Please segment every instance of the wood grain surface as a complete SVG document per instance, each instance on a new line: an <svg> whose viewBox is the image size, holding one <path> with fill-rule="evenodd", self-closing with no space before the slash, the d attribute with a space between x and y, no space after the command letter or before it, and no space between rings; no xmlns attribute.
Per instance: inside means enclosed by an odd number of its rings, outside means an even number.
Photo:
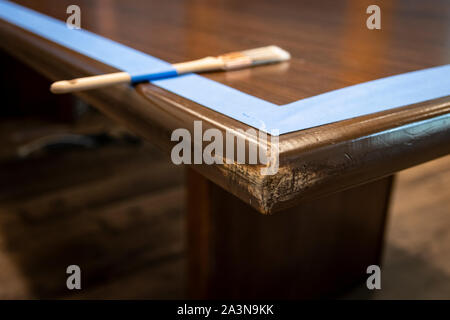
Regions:
<svg viewBox="0 0 450 320"><path fill-rule="evenodd" d="M165 2L135 1L78 1L82 11L82 27L170 62L175 62L275 43L291 52L293 59L288 63L226 73L210 73L207 77L274 103L283 104L342 87L399 73L450 63L449 25L450 21L450 3L444 0L424 1L281 1L207 1ZM263 213L270 213L291 206L300 201L338 191L373 180L450 152L450 97L283 135L280 140L280 171L275 176L261 176L259 166L245 165L223 166L194 166L196 170ZM246 125L149 84L143 84L134 89L123 86L78 94L107 114L167 151L171 150L170 134L174 129L182 127L192 130L194 120L202 119L204 129L211 127L227 130L248 129ZM0 21L1 47L51 79L62 79L112 71L113 69L44 40L9 24ZM67 18L66 9L70 1L21 1L16 2L63 20ZM365 26L366 15L365 10L369 4L379 4L382 9L382 30L370 31Z"/></svg>
<svg viewBox="0 0 450 320"><path fill-rule="evenodd" d="M449 21L450 17L450 4L447 0L377 1L370 0L334 1L280 1L276 2L253 0L243 2L237 0L207 1L167 1L119 0L93 1L81 0L76 3L81 7L83 28L170 62L175 63L197 58L272 44L278 45L290 52L292 56L291 62L232 72L211 72L207 77L274 103L283 104L354 84L409 71L450 63ZM74 2L69 0L54 1L19 0L15 2L65 21L67 17L66 7ZM371 4L379 4L382 10L382 31L368 30L366 26L366 8Z"/></svg>

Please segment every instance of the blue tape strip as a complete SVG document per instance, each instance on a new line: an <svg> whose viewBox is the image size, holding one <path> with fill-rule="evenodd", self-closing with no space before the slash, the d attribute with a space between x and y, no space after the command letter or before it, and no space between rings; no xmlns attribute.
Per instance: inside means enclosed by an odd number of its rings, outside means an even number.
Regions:
<svg viewBox="0 0 450 320"><path fill-rule="evenodd" d="M0 1L0 18L63 46L106 64L127 72L133 77L144 76L148 74L169 72L174 70L171 64L111 40L85 30L69 29L64 22L45 15L19 5L6 1Z"/></svg>
<svg viewBox="0 0 450 320"><path fill-rule="evenodd" d="M406 105L450 95L450 65L432 68L403 74L364 83L333 91L282 106L271 103L195 74L174 77L177 73L169 63L85 30L72 30L67 28L65 23L8 1L0 0L0 18L63 46L106 64L131 74L133 82L149 81L162 88L251 126L267 131L278 130L280 134L296 131ZM163 75L170 78L152 80Z"/></svg>
<svg viewBox="0 0 450 320"><path fill-rule="evenodd" d="M450 95L450 65L436 67L402 74L363 83L336 90L288 104L276 110L272 110L263 115L271 127L278 127L283 128L283 132L295 131L299 128L309 128L373 113Z"/></svg>

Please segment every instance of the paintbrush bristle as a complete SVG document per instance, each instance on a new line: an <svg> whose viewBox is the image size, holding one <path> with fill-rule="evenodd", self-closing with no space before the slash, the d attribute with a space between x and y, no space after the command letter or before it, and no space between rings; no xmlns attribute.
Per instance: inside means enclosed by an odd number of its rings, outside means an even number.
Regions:
<svg viewBox="0 0 450 320"><path fill-rule="evenodd" d="M290 54L286 51L282 49L277 46L268 46L264 47L237 52L233 52L216 57L216 61L217 65L222 65L218 67L224 70L230 70L243 68L258 65L285 61L290 59ZM207 69L212 71L212 68Z"/></svg>
<svg viewBox="0 0 450 320"><path fill-rule="evenodd" d="M248 57L252 60L253 64L261 64L268 63L285 61L290 59L290 54L286 51L277 46L272 45L272 46L263 47L254 49L247 50L240 52L244 55Z"/></svg>

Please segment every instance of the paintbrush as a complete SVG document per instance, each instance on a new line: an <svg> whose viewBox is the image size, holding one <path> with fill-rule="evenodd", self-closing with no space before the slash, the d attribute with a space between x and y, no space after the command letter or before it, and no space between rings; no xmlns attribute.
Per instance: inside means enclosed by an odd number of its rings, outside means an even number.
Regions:
<svg viewBox="0 0 450 320"><path fill-rule="evenodd" d="M285 61L290 59L290 54L286 51L276 46L269 46L238 52L234 52L214 57L207 57L197 60L174 64L172 66L174 71L157 73L141 76L135 79L128 72L120 72L102 75L74 79L54 82L50 87L51 93L59 94L92 89L124 83L133 84L140 82L156 80L188 73L239 69L259 65L278 62Z"/></svg>

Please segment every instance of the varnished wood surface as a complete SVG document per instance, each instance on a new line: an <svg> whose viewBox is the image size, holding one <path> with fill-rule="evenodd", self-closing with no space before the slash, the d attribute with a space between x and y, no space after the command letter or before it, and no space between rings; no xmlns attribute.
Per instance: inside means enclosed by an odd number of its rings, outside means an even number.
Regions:
<svg viewBox="0 0 450 320"><path fill-rule="evenodd" d="M83 27L95 32L171 62L273 43L289 50L294 58L292 62L230 73L214 73L207 77L276 103L285 103L349 85L394 74L449 63L450 47L448 40L449 2L437 1L382 1L382 31L369 31L365 26L365 9L373 1L295 1L275 2L193 1L173 3L141 1L80 1ZM281 137L280 172L272 177L260 176L258 167L245 165L226 166L195 166L196 170L264 213L274 212L304 199L337 191L366 182L450 152L449 116L450 98L438 100L285 135ZM148 84L138 86L137 92L127 87L86 92L79 95L107 114L146 137L165 150L171 150L170 133L179 126L191 129L193 120L204 119L204 128L214 127L233 130L247 126ZM3 48L53 80L112 71L107 67L4 23L0 21L0 34ZM17 1L56 18L65 19L65 9L69 1Z"/></svg>
<svg viewBox="0 0 450 320"><path fill-rule="evenodd" d="M243 2L238 0L205 1L197 0L172 2L168 1L118 0L96 1L82 0L77 2L82 11L82 27L99 34L172 63L233 51L273 44L283 47L292 54L292 60L286 63L226 73L216 72L207 77L274 103L283 104L354 84L409 71L450 63L450 47L448 30L450 17L450 5L447 0L377 1L364 0L336 1L266 1L252 0ZM67 0L57 1L51 0L17 0L15 2L62 20L67 18L66 7L74 2ZM372 4L379 4L382 10L382 31L371 31L366 28L366 8Z"/></svg>

